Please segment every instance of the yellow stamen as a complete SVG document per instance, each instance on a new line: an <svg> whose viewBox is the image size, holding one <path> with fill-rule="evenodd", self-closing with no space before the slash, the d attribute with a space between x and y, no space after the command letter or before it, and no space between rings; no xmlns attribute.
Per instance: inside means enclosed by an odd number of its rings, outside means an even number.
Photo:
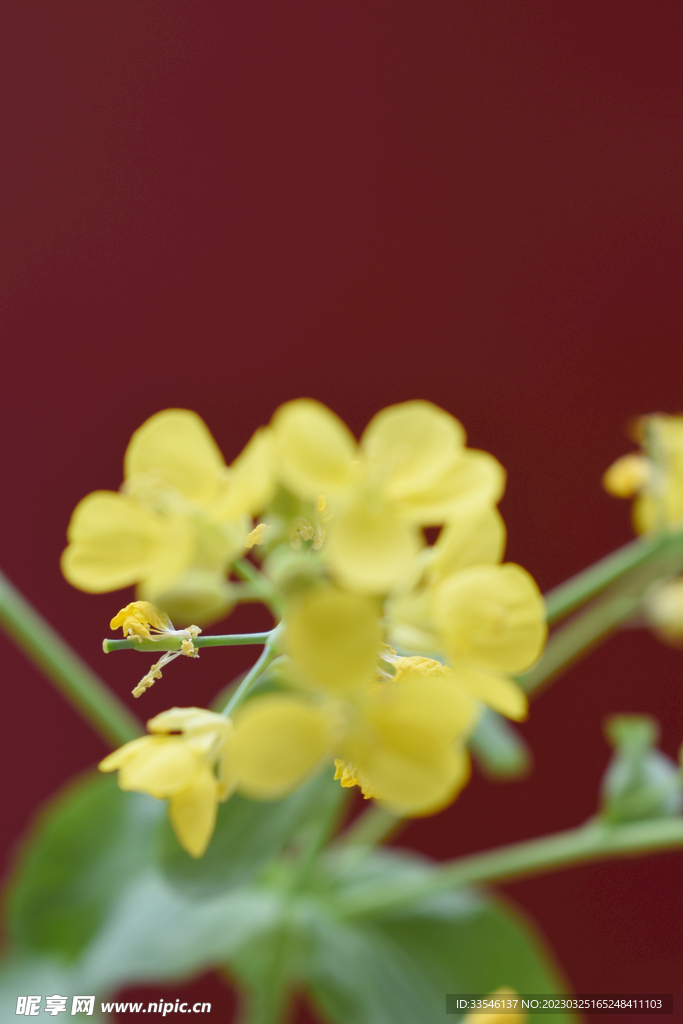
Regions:
<svg viewBox="0 0 683 1024"><path fill-rule="evenodd" d="M168 616L148 601L135 601L122 608L110 622L110 628L115 629L121 626L125 637L137 638L140 642L144 639L152 639L150 630L157 632L166 632L174 628Z"/></svg>
<svg viewBox="0 0 683 1024"><path fill-rule="evenodd" d="M365 799L369 799L373 797L374 793L364 780L356 768L351 764L347 765L340 759L334 759L335 770L334 780L340 780L341 786L345 788L349 788L358 785Z"/></svg>
<svg viewBox="0 0 683 1024"><path fill-rule="evenodd" d="M245 542L245 548L250 549L254 546L263 543L268 529L268 525L264 523L259 523L247 536Z"/></svg>

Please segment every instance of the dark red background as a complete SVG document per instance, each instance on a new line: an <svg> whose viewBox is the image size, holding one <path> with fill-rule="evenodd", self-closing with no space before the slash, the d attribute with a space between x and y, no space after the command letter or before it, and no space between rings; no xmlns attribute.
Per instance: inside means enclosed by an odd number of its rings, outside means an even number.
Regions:
<svg viewBox="0 0 683 1024"><path fill-rule="evenodd" d="M600 473L628 445L622 430L633 413L683 409L681 341L681 3L575 2L348 0L342 4L157 0L6 1L3 10L5 97L3 440L4 517L1 558L8 574L120 694L128 693L140 667L127 656L102 656L100 642L125 595L93 597L74 591L62 580L57 563L71 509L90 489L118 487L124 448L132 431L152 412L171 405L195 408L207 421L229 461L282 400L309 394L331 405L358 433L378 407L413 397L429 398L463 419L472 445L493 451L510 472L503 510L510 532L509 552L547 588L631 537L627 507L600 492ZM664 749L674 755L683 737L683 654L663 648L647 634L630 632L613 640L539 698L525 731L536 753L536 774L527 782L496 786L478 777L451 810L408 829L408 843L441 858L578 824L594 810L598 783L608 756L600 721L613 711L651 712L662 720ZM682 998L682 852L574 869L505 887L505 891L539 923L577 992L674 991ZM42 800L104 753L103 744L4 640L4 839L8 852ZM144 717L172 704L206 702L249 655L207 652L200 665L177 664L145 699ZM218 1007L231 1005L216 983L206 978L193 989Z"/></svg>

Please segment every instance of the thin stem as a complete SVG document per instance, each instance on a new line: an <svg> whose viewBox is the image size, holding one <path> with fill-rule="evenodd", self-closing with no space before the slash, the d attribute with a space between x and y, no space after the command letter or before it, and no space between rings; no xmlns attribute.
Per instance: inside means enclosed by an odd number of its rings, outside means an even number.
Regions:
<svg viewBox="0 0 683 1024"><path fill-rule="evenodd" d="M672 538L658 535L653 537L638 538L621 547L551 590L544 595L546 604L548 625L552 625L589 600L626 573L642 564L671 543Z"/></svg>
<svg viewBox="0 0 683 1024"><path fill-rule="evenodd" d="M171 636L167 638L161 635L158 640L143 640L139 642L133 639L104 639L103 644L104 653L109 653L119 650L134 650L146 653L150 652L179 651L181 646L184 636ZM199 636L192 641L195 648L240 645L258 645L265 644L273 631L244 634L215 635Z"/></svg>
<svg viewBox="0 0 683 1024"><path fill-rule="evenodd" d="M400 909L428 896L470 884L508 881L528 875L606 858L650 852L683 846L683 818L677 817L615 825L610 825L599 819L592 819L580 827L455 860L438 868L425 879L411 884L406 883L378 886L370 893L355 898L347 897L338 909L343 916L353 917Z"/></svg>
<svg viewBox="0 0 683 1024"><path fill-rule="evenodd" d="M136 718L118 698L7 579L0 572L0 623L22 651L42 672L108 743L117 746L142 735L144 731Z"/></svg>
<svg viewBox="0 0 683 1024"><path fill-rule="evenodd" d="M587 610L559 628L550 638L542 656L535 666L516 678L526 693L532 693L564 671L608 636L635 613L642 597L638 595L617 595L589 606Z"/></svg>
<svg viewBox="0 0 683 1024"><path fill-rule="evenodd" d="M233 694L221 713L227 717L236 709L270 663L278 656L277 641L279 627L275 627L267 636L264 649L257 661L245 676Z"/></svg>
<svg viewBox="0 0 683 1024"><path fill-rule="evenodd" d="M267 605L276 618L281 618L282 612L282 601L270 580L252 563L244 557L233 564L233 571L236 576L250 584L251 594L250 599L258 598Z"/></svg>
<svg viewBox="0 0 683 1024"><path fill-rule="evenodd" d="M527 692L533 692L556 676L607 637L637 612L644 594L652 584L669 578L683 568L683 534L661 536L659 546L653 545L647 557L622 575L615 583L552 634L538 663L517 679Z"/></svg>
<svg viewBox="0 0 683 1024"><path fill-rule="evenodd" d="M392 813L378 804L372 804L345 830L334 845L337 848L345 848L353 846L365 847L376 846L389 839L406 823L406 819Z"/></svg>

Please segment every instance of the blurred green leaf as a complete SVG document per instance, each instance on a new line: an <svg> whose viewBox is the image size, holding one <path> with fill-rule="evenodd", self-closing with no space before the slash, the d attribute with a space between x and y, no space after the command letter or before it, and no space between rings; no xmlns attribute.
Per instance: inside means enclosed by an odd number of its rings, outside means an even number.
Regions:
<svg viewBox="0 0 683 1024"><path fill-rule="evenodd" d="M164 809L162 804L144 795L122 793L113 777L96 774L80 780L66 789L40 818L28 844L19 859L9 891L7 914L9 933L18 946L35 953L52 953L65 960L74 959L93 937L130 877L152 862L154 851L154 836Z"/></svg>
<svg viewBox="0 0 683 1024"><path fill-rule="evenodd" d="M540 938L518 912L499 900L468 889L452 893L424 899L407 911L352 923L318 915L310 916L307 926L309 943L298 967L313 1000L334 1024L431 1024L437 1020L456 1021L454 1016L445 1014L446 993L488 993L505 984L519 992L560 993L565 989ZM352 891L355 898L362 889L380 880L411 881L433 870L429 862L397 851L377 851L340 878L335 900ZM546 1019L562 1024L572 1019L569 1015L554 1014ZM539 1024L548 1016L538 1015Z"/></svg>

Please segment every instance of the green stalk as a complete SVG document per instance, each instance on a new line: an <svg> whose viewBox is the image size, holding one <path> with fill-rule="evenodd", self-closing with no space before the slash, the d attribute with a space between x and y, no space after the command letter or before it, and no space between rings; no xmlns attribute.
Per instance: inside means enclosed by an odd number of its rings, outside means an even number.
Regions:
<svg viewBox="0 0 683 1024"><path fill-rule="evenodd" d="M161 634L157 640L143 640L139 642L133 639L104 639L103 644L104 653L109 653L119 650L134 650L146 653L152 652L179 651L185 636L173 636L165 637ZM245 634L217 635L200 636L193 640L193 645L197 648L238 645L256 645L265 644L273 631Z"/></svg>
<svg viewBox="0 0 683 1024"><path fill-rule="evenodd" d="M548 592L544 596L546 604L548 625L552 625L588 601L625 574L645 563L655 555L669 549L683 548L683 540L680 535L659 535L637 538L611 553Z"/></svg>
<svg viewBox="0 0 683 1024"><path fill-rule="evenodd" d="M683 819L679 817L612 825L598 819L591 819L580 827L455 860L438 868L426 878L414 883L389 884L357 897L346 897L337 911L344 917L359 917L403 909L423 898L460 887L477 883L505 882L529 875L607 858L639 854L683 846Z"/></svg>
<svg viewBox="0 0 683 1024"><path fill-rule="evenodd" d="M0 624L26 656L53 684L109 744L118 746L143 734L144 730L136 718L119 699L19 592L4 575L0 573Z"/></svg>
<svg viewBox="0 0 683 1024"><path fill-rule="evenodd" d="M277 643L279 627L275 627L267 636L262 654L254 665L245 676L233 694L221 713L227 717L237 708L252 687L263 673L267 667L279 654Z"/></svg>
<svg viewBox="0 0 683 1024"><path fill-rule="evenodd" d="M333 844L335 848L360 847L370 847L375 846L389 839L406 823L406 819L392 813L378 804L374 803L357 818L341 835L337 841Z"/></svg>
<svg viewBox="0 0 683 1024"><path fill-rule="evenodd" d="M563 671L636 614L645 593L652 584L670 578L683 568L683 533L653 538L648 547L646 557L640 558L609 587L604 587L601 595L586 606L565 624L557 628L551 635L543 654L535 666L517 678L526 692L531 693ZM582 574L585 582L596 567L592 566ZM583 593L589 593L587 585Z"/></svg>

